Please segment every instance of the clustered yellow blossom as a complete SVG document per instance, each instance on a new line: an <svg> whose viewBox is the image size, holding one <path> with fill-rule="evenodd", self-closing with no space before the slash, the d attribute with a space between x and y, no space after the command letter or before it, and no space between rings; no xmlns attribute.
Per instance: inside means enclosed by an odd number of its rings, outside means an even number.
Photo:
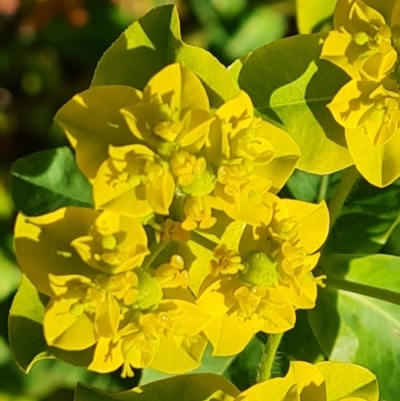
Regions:
<svg viewBox="0 0 400 401"><path fill-rule="evenodd" d="M318 205L280 199L276 194L291 175L299 158L299 148L287 133L256 116L249 96L242 91L216 109L212 109L203 82L179 62L166 67L151 78L143 90L122 86L94 87L76 96L59 111L55 118L75 149L77 164L93 186L94 210L76 207L68 207L40 217L19 216L16 224L16 252L23 271L41 293L49 297L43 321L44 335L48 345L67 351L92 350L93 356L88 368L100 372L110 372L122 366L122 376L132 376L135 368L151 367L169 373L187 372L199 366L208 340L213 345L215 356L239 353L257 332L280 333L292 328L295 322L295 310L312 308L315 304L317 285L322 281L311 273L318 260L318 248L323 244L328 232L328 212L324 202Z"/></svg>
<svg viewBox="0 0 400 401"><path fill-rule="evenodd" d="M166 365L163 370L178 373L193 369L199 365L206 345L206 340L202 331L209 318L196 304L188 288L188 273L183 255L175 253L168 260L160 253L158 259L153 260L146 233L141 223L135 218L111 212L70 207L39 217L19 216L16 225L16 247L20 263L24 271L40 291L50 297L43 322L45 339L49 345L68 351L79 351L95 346L94 357L88 369L100 372L110 372L123 365L123 376L133 376L133 368ZM179 359L172 364L171 358L179 350ZM169 243L160 242L156 247L163 247Z"/></svg>
<svg viewBox="0 0 400 401"><path fill-rule="evenodd" d="M391 19L386 21L381 13L361 0L338 0L334 17L334 30L330 32L324 42L321 57L333 63L345 71L351 79L337 94L328 106L336 121L344 128L348 148L359 171L369 182L380 187L388 185L400 176L400 163L397 156L400 150L400 88L395 76L398 60L399 17L400 1L394 6Z"/></svg>
<svg viewBox="0 0 400 401"><path fill-rule="evenodd" d="M211 228L217 222L212 210L223 210L232 218L242 219L250 224L261 223L266 208L263 196L270 191L276 192L282 187L294 169L300 155L298 147L288 134L255 116L251 100L245 92L240 91L237 97L225 103L216 110L211 110L205 88L199 78L192 72L179 63L169 65L149 80L143 92L130 87L131 97L124 93L124 105L121 100L111 116L106 113L114 128L108 132L111 123L104 121L105 129L86 129L94 115L100 113L104 107L104 98L110 92L119 92L121 87L116 86L93 88L76 96L62 108L56 117L76 150L78 165L93 183L95 207L135 217L145 221L155 215L167 216L174 211L182 221L182 227L187 230Z"/></svg>
<svg viewBox="0 0 400 401"><path fill-rule="evenodd" d="M317 285L323 277L315 278L311 272L319 258L319 254L314 252L323 244L327 234L329 221L328 212L324 204L314 205L299 201L279 199L276 195L268 194L270 209L266 223L256 226L235 222L228 227L220 243L215 247L208 271L203 271L204 279L198 290L197 303L211 318L204 331L214 348L213 355L232 355L241 351L248 343L254 334L260 331L267 333L283 333L294 326L296 308L309 309L314 307L317 294ZM238 247L232 248L227 243L231 242L232 236L239 236ZM193 252L198 252L200 248L192 246Z"/></svg>

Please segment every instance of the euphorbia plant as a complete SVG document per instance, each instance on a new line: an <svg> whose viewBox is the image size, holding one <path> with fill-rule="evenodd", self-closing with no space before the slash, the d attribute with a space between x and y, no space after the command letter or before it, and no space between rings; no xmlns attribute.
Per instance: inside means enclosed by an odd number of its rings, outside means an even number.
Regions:
<svg viewBox="0 0 400 401"><path fill-rule="evenodd" d="M399 221L397 203L388 205L389 210L381 210L382 198L392 199L397 187L396 141L398 128L397 39L390 29L396 27L398 2L382 9L374 1L338 0L333 31L284 39L259 49L226 69L207 52L181 42L177 14L173 6L158 7L128 28L101 58L89 89L68 101L55 116L55 127L65 134L75 154L65 147L17 161L12 172L14 200L20 211L15 228L16 254L25 277L10 312L10 339L18 364L27 371L39 359L55 357L96 372L109 373L122 367L121 376L130 378L141 368L177 375L202 368L219 356L228 359L247 352L253 340L266 344L259 361L258 384L241 393L219 376L192 375L156 382L126 394L127 399L152 399L152 391L164 394L162 399L177 399L176 386L194 386L187 394L190 399L256 400L267 395L270 400L334 401L379 400L375 375L348 362L364 364L380 377L385 399L394 400L395 386L371 351L364 358L363 314L354 316L347 299L357 299L366 314L370 305L383 311L380 317L388 318L387 308L398 308L400 278L391 279L398 257L375 255L386 242ZM282 349L286 359L327 360L347 362L292 363L285 377L270 379L272 364L283 335ZM358 227L350 225L354 212L363 220L372 215L376 218L364 229L361 246L352 243ZM298 64L284 72L275 67L297 47ZM359 175L356 169L372 184L362 183L353 203L345 201ZM305 315L295 324L298 310L311 310ZM315 80L330 82L329 88L315 85ZM24 303L28 296L35 300L28 309ZM367 328L372 337L378 324ZM76 399L87 397L80 388ZM204 357L208 343L212 350ZM316 194L311 197L305 184ZM33 347L25 349L28 338Z"/></svg>

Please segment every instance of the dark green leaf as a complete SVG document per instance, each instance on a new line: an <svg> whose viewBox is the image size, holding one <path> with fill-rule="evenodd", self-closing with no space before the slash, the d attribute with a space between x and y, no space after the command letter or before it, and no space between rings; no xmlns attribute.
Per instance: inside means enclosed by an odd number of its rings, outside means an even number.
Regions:
<svg viewBox="0 0 400 401"><path fill-rule="evenodd" d="M372 254L377 252L385 245L393 231L400 221L400 180L383 189L375 187L363 180L357 183L334 226L324 249L324 253L365 253Z"/></svg>
<svg viewBox="0 0 400 401"><path fill-rule="evenodd" d="M284 334L284 336L280 346L280 349L285 357L290 360L299 360L306 361L310 363L315 363L324 359L324 353L319 344L310 326L308 318L308 311L302 310L298 310L296 313L297 317L295 327L291 330Z"/></svg>
<svg viewBox="0 0 400 401"><path fill-rule="evenodd" d="M295 199L310 202L316 202L317 200L321 184L322 176L309 173L307 173L296 169L286 184L287 188Z"/></svg>
<svg viewBox="0 0 400 401"><path fill-rule="evenodd" d="M261 361L264 350L264 344L259 337L255 336L253 338L243 351L239 354L237 356L227 371L226 375L242 392L255 383L258 371L259 365Z"/></svg>
<svg viewBox="0 0 400 401"><path fill-rule="evenodd" d="M79 206L93 208L92 197L92 188L85 176L81 173L76 164L74 156L71 150L66 147L61 147L36 153L15 162L11 170L11 192L14 203L17 209L29 216L36 216L51 212L63 207L70 206Z"/></svg>

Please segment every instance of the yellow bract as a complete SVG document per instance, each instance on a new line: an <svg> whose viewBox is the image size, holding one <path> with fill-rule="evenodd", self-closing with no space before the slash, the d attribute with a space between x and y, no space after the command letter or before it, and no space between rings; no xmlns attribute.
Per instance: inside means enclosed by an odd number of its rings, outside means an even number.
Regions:
<svg viewBox="0 0 400 401"><path fill-rule="evenodd" d="M149 252L147 245L147 237L141 224L135 219L110 212L104 212L95 220L88 233L88 235L76 238L71 243L84 262L90 266L108 273L118 273L130 270L141 265L145 257Z"/></svg>
<svg viewBox="0 0 400 401"><path fill-rule="evenodd" d="M250 98L245 92L241 91L238 97L224 104L216 112L216 119L212 124L206 148L208 159L213 166L216 173L216 182L214 194L217 199L210 205L216 209L223 210L229 217L255 225L268 223L270 216L270 211L268 193L279 191L293 171L300 154L299 149L290 136L281 130L254 116L254 111Z"/></svg>
<svg viewBox="0 0 400 401"><path fill-rule="evenodd" d="M321 57L337 65L349 74L353 79L362 80L380 81L390 73L393 69L397 60L397 54L391 43L391 30L380 13L365 4L360 0L338 0L336 7L334 19L334 26L335 30L330 32L324 43Z"/></svg>
<svg viewBox="0 0 400 401"><path fill-rule="evenodd" d="M351 364L332 362L324 362L314 365L304 362L291 362L289 371L284 378L277 378L271 379L253 386L239 395L234 401L255 401L265 399L265 395L268 394L268 401L378 401L379 397L378 386L375 375L363 367Z"/></svg>
<svg viewBox="0 0 400 401"><path fill-rule="evenodd" d="M209 101L205 90L199 78L192 72L179 64L172 64L150 79L144 90L142 100L138 102L121 109L121 113L125 118L132 133L137 139L143 142L158 154L169 157L178 149L182 149L195 153L201 149L208 135L209 127L213 119L210 114Z"/></svg>
<svg viewBox="0 0 400 401"><path fill-rule="evenodd" d="M110 146L110 158L103 163L99 168L94 186L94 197L96 208L105 209L135 217L143 218L153 213L167 215L174 195L175 183L167 165L150 149L142 145L132 145L118 148Z"/></svg>
<svg viewBox="0 0 400 401"><path fill-rule="evenodd" d="M342 87L333 100L328 106L332 113L338 123L347 129L352 130L360 129L364 131L373 146L378 146L383 145L389 141L397 131L400 118L400 93L395 84L388 80L382 83L378 83L367 81L354 81L354 80Z"/></svg>

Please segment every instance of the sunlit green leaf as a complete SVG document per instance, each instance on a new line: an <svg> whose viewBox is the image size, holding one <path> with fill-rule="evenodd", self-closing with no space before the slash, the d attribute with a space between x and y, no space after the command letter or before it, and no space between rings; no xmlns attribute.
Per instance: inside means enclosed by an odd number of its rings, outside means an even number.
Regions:
<svg viewBox="0 0 400 401"><path fill-rule="evenodd" d="M105 53L99 62L91 86L106 85L127 85L142 90L150 78L167 65L176 62L180 62L197 74L203 81L213 107L217 107L225 100L230 99L236 95L238 90L236 85L224 66L217 61L212 55L203 49L186 45L181 41L179 18L176 10L171 4L153 9L129 27Z"/></svg>
<svg viewBox="0 0 400 401"><path fill-rule="evenodd" d="M275 41L254 51L247 59L242 68L239 75L239 86L249 94L256 109L262 114L270 118L285 128L301 148L302 155L298 165L298 169L317 174L327 174L343 169L353 163L346 146L343 129L334 120L326 106L331 101L338 91L348 80L347 74L327 61L319 59L323 39L327 34L317 34L296 36Z"/></svg>
<svg viewBox="0 0 400 401"><path fill-rule="evenodd" d="M9 338L14 357L19 366L25 371L29 371L33 358L42 351L45 344L41 322L42 322L44 314L46 299L41 297L31 282L23 275L23 280L15 297L10 311L9 320Z"/></svg>
<svg viewBox="0 0 400 401"><path fill-rule="evenodd" d="M328 284L327 289L321 290L317 300L316 308L309 312L311 326L321 346L330 359L337 361L349 362L359 364L367 368L377 375L381 393L381 397L387 401L397 401L399 389L397 375L387 373L400 371L400 340L400 306L348 291L330 289ZM344 278L349 281L393 291L400 293L400 258L387 255L333 255L324 260L323 267L329 277Z"/></svg>
<svg viewBox="0 0 400 401"><path fill-rule="evenodd" d="M324 375L328 398L327 401L335 401L345 399L345 397L358 397L363 400L368 401L378 401L379 393L378 383L374 374L364 367L352 364L345 364L337 362L322 362L317 365L318 369Z"/></svg>

